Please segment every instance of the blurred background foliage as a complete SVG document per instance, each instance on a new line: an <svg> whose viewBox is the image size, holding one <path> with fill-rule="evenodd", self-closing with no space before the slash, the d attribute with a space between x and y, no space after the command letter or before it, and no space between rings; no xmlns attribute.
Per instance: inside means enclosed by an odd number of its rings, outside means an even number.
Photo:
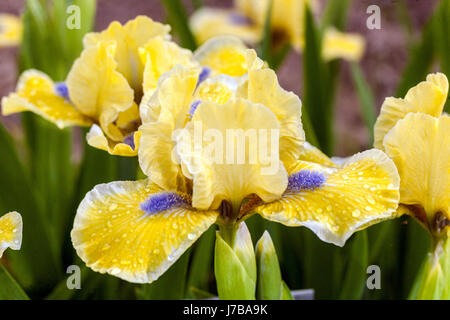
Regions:
<svg viewBox="0 0 450 320"><path fill-rule="evenodd" d="M80 129L60 129L32 114L23 114L16 117L0 118L0 213L16 210L22 213L25 231L22 250L8 253L0 262L0 298L75 299L160 299L205 298L216 295L213 267L213 254L215 231L213 227L158 280L150 285L134 285L113 277L92 272L77 258L70 241L70 230L77 206L86 193L96 184L117 180L132 180L141 176L136 159L115 157L87 146ZM439 69L450 78L450 1L406 1L381 1L382 30L368 30L365 24L367 3L363 1L329 0L320 2L321 19L308 10L305 20L305 48L301 56L285 47L274 52L270 42L270 28L268 22L258 53L277 71L282 85L298 94L303 102L303 120L308 140L329 155L345 156L371 147L374 121L385 96L403 96L409 88L424 79L428 72ZM254 243L268 229L276 248L283 278L291 289L314 288L316 299L398 299L407 298L429 246L428 235L416 222L407 217L383 223L356 234L341 248L322 242L307 228L289 228L269 222L255 216L247 221ZM192 10L203 5L230 6L232 1L172 0L131 0L126 2L115 0L4 0L0 5L0 10L23 14L24 27L23 40L19 50L0 49L2 78L0 97L13 90L18 73L26 69L35 68L44 71L56 81L63 81L74 60L82 50L82 36L90 30L103 30L113 19L123 22L143 13L154 19L169 23L177 40L182 46L194 50L197 45L188 27L188 17ZM339 29L363 34L367 42L366 55L360 63L324 62L320 56L321 30L330 24ZM367 266L372 264L380 265L382 275L381 290L367 290ZM71 3L81 7L81 29L69 30L65 26L67 16L66 9ZM82 276L81 290L69 290L66 285L68 265L80 265Z"/></svg>

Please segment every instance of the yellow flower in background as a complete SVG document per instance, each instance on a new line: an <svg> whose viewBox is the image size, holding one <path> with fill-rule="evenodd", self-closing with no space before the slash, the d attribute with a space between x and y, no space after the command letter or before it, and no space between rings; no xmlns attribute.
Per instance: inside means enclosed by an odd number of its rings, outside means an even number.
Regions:
<svg viewBox="0 0 450 320"><path fill-rule="evenodd" d="M20 17L10 14L0 13L0 47L16 46L20 44L22 36L22 21Z"/></svg>
<svg viewBox="0 0 450 320"><path fill-rule="evenodd" d="M10 248L14 250L18 250L21 248L22 238L22 218L20 214L16 212L10 212L0 217L0 259L7 248Z"/></svg>
<svg viewBox="0 0 450 320"><path fill-rule="evenodd" d="M304 225L314 231L322 240L342 245L353 232L376 222L392 217L397 208L399 195L399 178L394 164L382 151L374 150L354 156L342 166L337 166L318 150L304 143L304 134L301 122L301 101L296 95L281 88L274 71L266 68L251 69L241 76L234 76L212 72L206 73L199 66L189 67L177 66L161 76L154 94L139 108L143 124L139 129L141 136L138 155L141 168L148 178L140 181L114 182L99 185L87 194L78 209L71 235L74 247L82 260L95 271L110 274L131 282L144 283L154 281L171 266L196 239L214 223L225 228L235 228L252 214L257 213L268 219L290 225ZM229 136L230 132L249 134L242 140ZM252 144L252 132L257 133L258 143ZM200 129L200 142L195 140ZM310 163L304 159L317 159Z"/></svg>
<svg viewBox="0 0 450 320"><path fill-rule="evenodd" d="M394 98L386 98L375 126L375 146L384 150L388 156L392 158L398 169L401 178L400 191L400 206L399 211L408 213L417 218L419 222L437 238L448 236L450 221L450 151L448 147L450 143L450 117L442 112L447 99L448 89L448 80L444 74L437 73L428 75L426 81L420 83L409 90L404 99Z"/></svg>
<svg viewBox="0 0 450 320"><path fill-rule="evenodd" d="M266 17L271 1L267 0L235 0L233 9L227 9L201 8L192 15L190 23L193 32L198 42L202 43L215 36L228 35L233 35L252 45L262 40ZM305 5L314 6L316 1L310 0L278 0L273 2L271 17L272 39L275 46L288 42L299 52L304 46L304 27ZM322 54L325 60L340 58L352 61L358 61L362 57L365 47L364 39L359 35L339 32L331 28L327 28L324 33L322 49Z"/></svg>
<svg viewBox="0 0 450 320"><path fill-rule="evenodd" d="M136 156L140 137L137 129L141 123L138 107L146 91L149 97L155 88L159 77L177 65L197 65L190 51L181 48L170 40L170 27L156 22L144 16L139 16L123 25L114 21L104 32L87 34L84 39L84 49L80 56L74 63L65 82L55 84L48 76L38 71L28 70L21 75L16 92L2 99L2 111L4 115L25 111L31 111L37 113L61 128L75 125L92 126L87 136L87 141L90 145L107 151L111 154L125 156Z"/></svg>

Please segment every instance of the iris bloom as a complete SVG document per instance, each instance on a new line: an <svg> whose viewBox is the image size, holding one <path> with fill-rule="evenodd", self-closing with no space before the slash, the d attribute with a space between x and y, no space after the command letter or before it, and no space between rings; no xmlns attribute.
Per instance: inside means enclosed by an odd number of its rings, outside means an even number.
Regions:
<svg viewBox="0 0 450 320"><path fill-rule="evenodd" d="M84 39L84 49L80 56L74 63L64 83L54 83L47 75L35 70L27 70L21 75L16 91L2 100L2 111L4 115L25 111L31 111L40 115L62 128L75 125L92 127L86 138L89 144L115 155L132 156L137 154L139 135L137 129L140 124L138 106L142 99L144 90L148 94L155 89L159 76L178 64L187 65L196 64L190 51L181 48L170 40L170 27L153 21L149 17L139 16L123 25L117 22L112 22L107 29L99 33L88 33Z"/></svg>
<svg viewBox="0 0 450 320"><path fill-rule="evenodd" d="M21 18L11 14L0 13L0 48L3 47L15 46L19 45L21 40L22 34L22 23Z"/></svg>
<svg viewBox="0 0 450 320"><path fill-rule="evenodd" d="M198 42L202 43L211 38L220 35L233 35L250 44L255 44L261 41L267 13L271 0L235 0L233 9L202 8L195 12L191 18L190 25ZM273 2L271 17L272 38L275 45L279 45L288 42L299 52L304 46L304 25L305 5L314 5L315 1L309 0L278 0ZM340 58L355 61L359 60L364 53L365 43L362 37L355 34L339 32L332 28L327 28L324 33L322 52L324 59L329 60Z"/></svg>
<svg viewBox="0 0 450 320"><path fill-rule="evenodd" d="M443 112L448 93L448 81L444 73L429 74L425 80L409 90L404 99L390 97L385 100L375 126L375 147L385 151L393 160L397 166L401 179L399 212L408 213L417 218L420 223L437 239L448 237L450 230L450 131L450 117Z"/></svg>
<svg viewBox="0 0 450 320"><path fill-rule="evenodd" d="M0 217L0 259L7 248L10 248L14 250L19 250L21 246L22 240L22 218L20 214L16 212L11 212Z"/></svg>
<svg viewBox="0 0 450 320"><path fill-rule="evenodd" d="M319 151L305 143L301 120L301 101L296 95L281 88L274 71L269 69L250 51L231 46L225 41L218 41L208 50L194 54L204 58L204 64L214 64L216 60L207 58L210 52L223 53L228 74L213 72L205 72L205 68L178 66L161 76L154 94L140 108L142 124L139 130L141 136L138 154L140 167L149 178L138 181L119 181L99 185L89 192L79 206L71 235L73 244L80 258L95 271L110 274L131 282L146 283L154 281L164 272L214 223L218 224L224 239L232 243L238 224L257 212L270 220L293 226L303 225L313 230L322 240L342 245L353 232L374 223L391 217L397 208L399 193L399 177L393 162L381 151L374 149L354 156L341 166L337 166ZM230 129L236 132L259 132L259 146L241 140L240 148L233 140L225 140ZM234 54L242 53L244 64L238 59L227 59L226 53L229 48ZM195 142L196 132L200 127L206 134L199 137L202 143ZM268 152L271 162L261 153L254 157L256 149ZM242 145L244 149L242 161L238 160ZM223 159L231 154L231 161Z"/></svg>

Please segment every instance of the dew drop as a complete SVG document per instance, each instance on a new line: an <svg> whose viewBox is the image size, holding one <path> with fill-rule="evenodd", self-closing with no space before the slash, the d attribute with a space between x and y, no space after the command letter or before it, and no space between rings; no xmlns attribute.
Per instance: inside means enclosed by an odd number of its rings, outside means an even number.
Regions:
<svg viewBox="0 0 450 320"><path fill-rule="evenodd" d="M194 240L196 237L197 236L193 233L189 233L187 236L189 240Z"/></svg>
<svg viewBox="0 0 450 320"><path fill-rule="evenodd" d="M352 213L352 216L355 217L359 217L361 212L360 211L359 209L355 209Z"/></svg>

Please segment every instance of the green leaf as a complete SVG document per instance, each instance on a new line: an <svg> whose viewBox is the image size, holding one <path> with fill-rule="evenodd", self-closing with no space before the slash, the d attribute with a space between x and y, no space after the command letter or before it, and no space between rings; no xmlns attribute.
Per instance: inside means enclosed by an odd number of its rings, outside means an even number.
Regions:
<svg viewBox="0 0 450 320"><path fill-rule="evenodd" d="M4 267L0 262L0 300L28 300L29 298L17 282L13 278Z"/></svg>
<svg viewBox="0 0 450 320"><path fill-rule="evenodd" d="M327 88L328 78L321 53L321 36L315 24L313 16L308 5L306 5L305 20L305 46L303 60L304 82L304 114L309 116L314 133L318 140L319 146L326 154L330 155L333 151L333 138L332 133L333 121L333 115L331 105L327 99Z"/></svg>
<svg viewBox="0 0 450 320"><path fill-rule="evenodd" d="M322 24L322 30L329 26L333 26L341 30L344 28L346 23L348 10L351 0L329 0L326 5L324 13L321 20Z"/></svg>
<svg viewBox="0 0 450 320"><path fill-rule="evenodd" d="M440 59L441 69L443 73L445 73L448 78L450 78L450 41L448 40L450 32L450 1L446 0L442 1L435 20L435 41L438 53ZM445 106L445 111L450 114L450 97Z"/></svg>
<svg viewBox="0 0 450 320"><path fill-rule="evenodd" d="M367 275L366 271L368 264L368 239L366 231L362 230L356 234L349 244L350 248L350 252L348 260L344 279L342 285L342 290L340 295L340 299L360 299L363 293L366 283Z"/></svg>
<svg viewBox="0 0 450 320"><path fill-rule="evenodd" d="M283 280L282 282L282 293L281 300L294 300L294 299L290 290L287 285Z"/></svg>
<svg viewBox="0 0 450 320"><path fill-rule="evenodd" d="M353 80L358 96L360 104L361 112L367 129L369 134L370 140L369 145L372 145L374 137L373 129L376 119L375 110L376 110L374 97L372 92L367 82L366 81L361 69L357 63L351 63L351 72Z"/></svg>
<svg viewBox="0 0 450 320"><path fill-rule="evenodd" d="M189 298L196 296L194 291L190 291L193 288L204 291L209 289L209 281L212 273L215 233L215 226L211 226L209 230L204 233L196 243L193 249L187 285L189 289L187 293Z"/></svg>
<svg viewBox="0 0 450 320"><path fill-rule="evenodd" d="M434 25L433 21L437 18L437 12L435 12L425 26L422 32L421 39L413 48L411 51L408 63L402 74L402 79L397 89L396 94L397 97L403 97L411 87L424 80L432 64L436 49L434 41Z"/></svg>
<svg viewBox="0 0 450 320"><path fill-rule="evenodd" d="M190 254L191 254L191 250L189 249L158 279L154 283L143 285L135 291L138 299L147 300L176 300L185 298L185 286L187 278L187 272Z"/></svg>
<svg viewBox="0 0 450 320"><path fill-rule="evenodd" d="M165 8L168 20L174 31L179 38L182 46L186 48L191 50L195 50L197 46L194 36L190 28L187 15L184 6L180 0L161 0L161 1Z"/></svg>
<svg viewBox="0 0 450 320"><path fill-rule="evenodd" d="M263 300L279 300L283 295L283 285L281 277L281 273L277 256L272 240L268 232L266 231L256 245L256 257L258 268L257 294L257 298Z"/></svg>
<svg viewBox="0 0 450 320"><path fill-rule="evenodd" d="M22 248L20 251L8 251L8 258L12 271L22 287L34 294L40 292L44 292L53 286L57 282L60 272L54 250L51 245L49 229L53 226L45 222L41 206L37 200L35 194L36 189L32 186L29 178L16 152L11 138L4 128L0 124L0 149L2 152L0 159L0 175L2 179L0 186L0 212L17 211L21 213L23 219L24 229Z"/></svg>
<svg viewBox="0 0 450 320"><path fill-rule="evenodd" d="M256 285L255 282L249 274L238 256L228 244L224 241L219 232L216 233L215 256L215 274L218 292L220 299L232 300L236 299L241 300L255 300L255 289Z"/></svg>

